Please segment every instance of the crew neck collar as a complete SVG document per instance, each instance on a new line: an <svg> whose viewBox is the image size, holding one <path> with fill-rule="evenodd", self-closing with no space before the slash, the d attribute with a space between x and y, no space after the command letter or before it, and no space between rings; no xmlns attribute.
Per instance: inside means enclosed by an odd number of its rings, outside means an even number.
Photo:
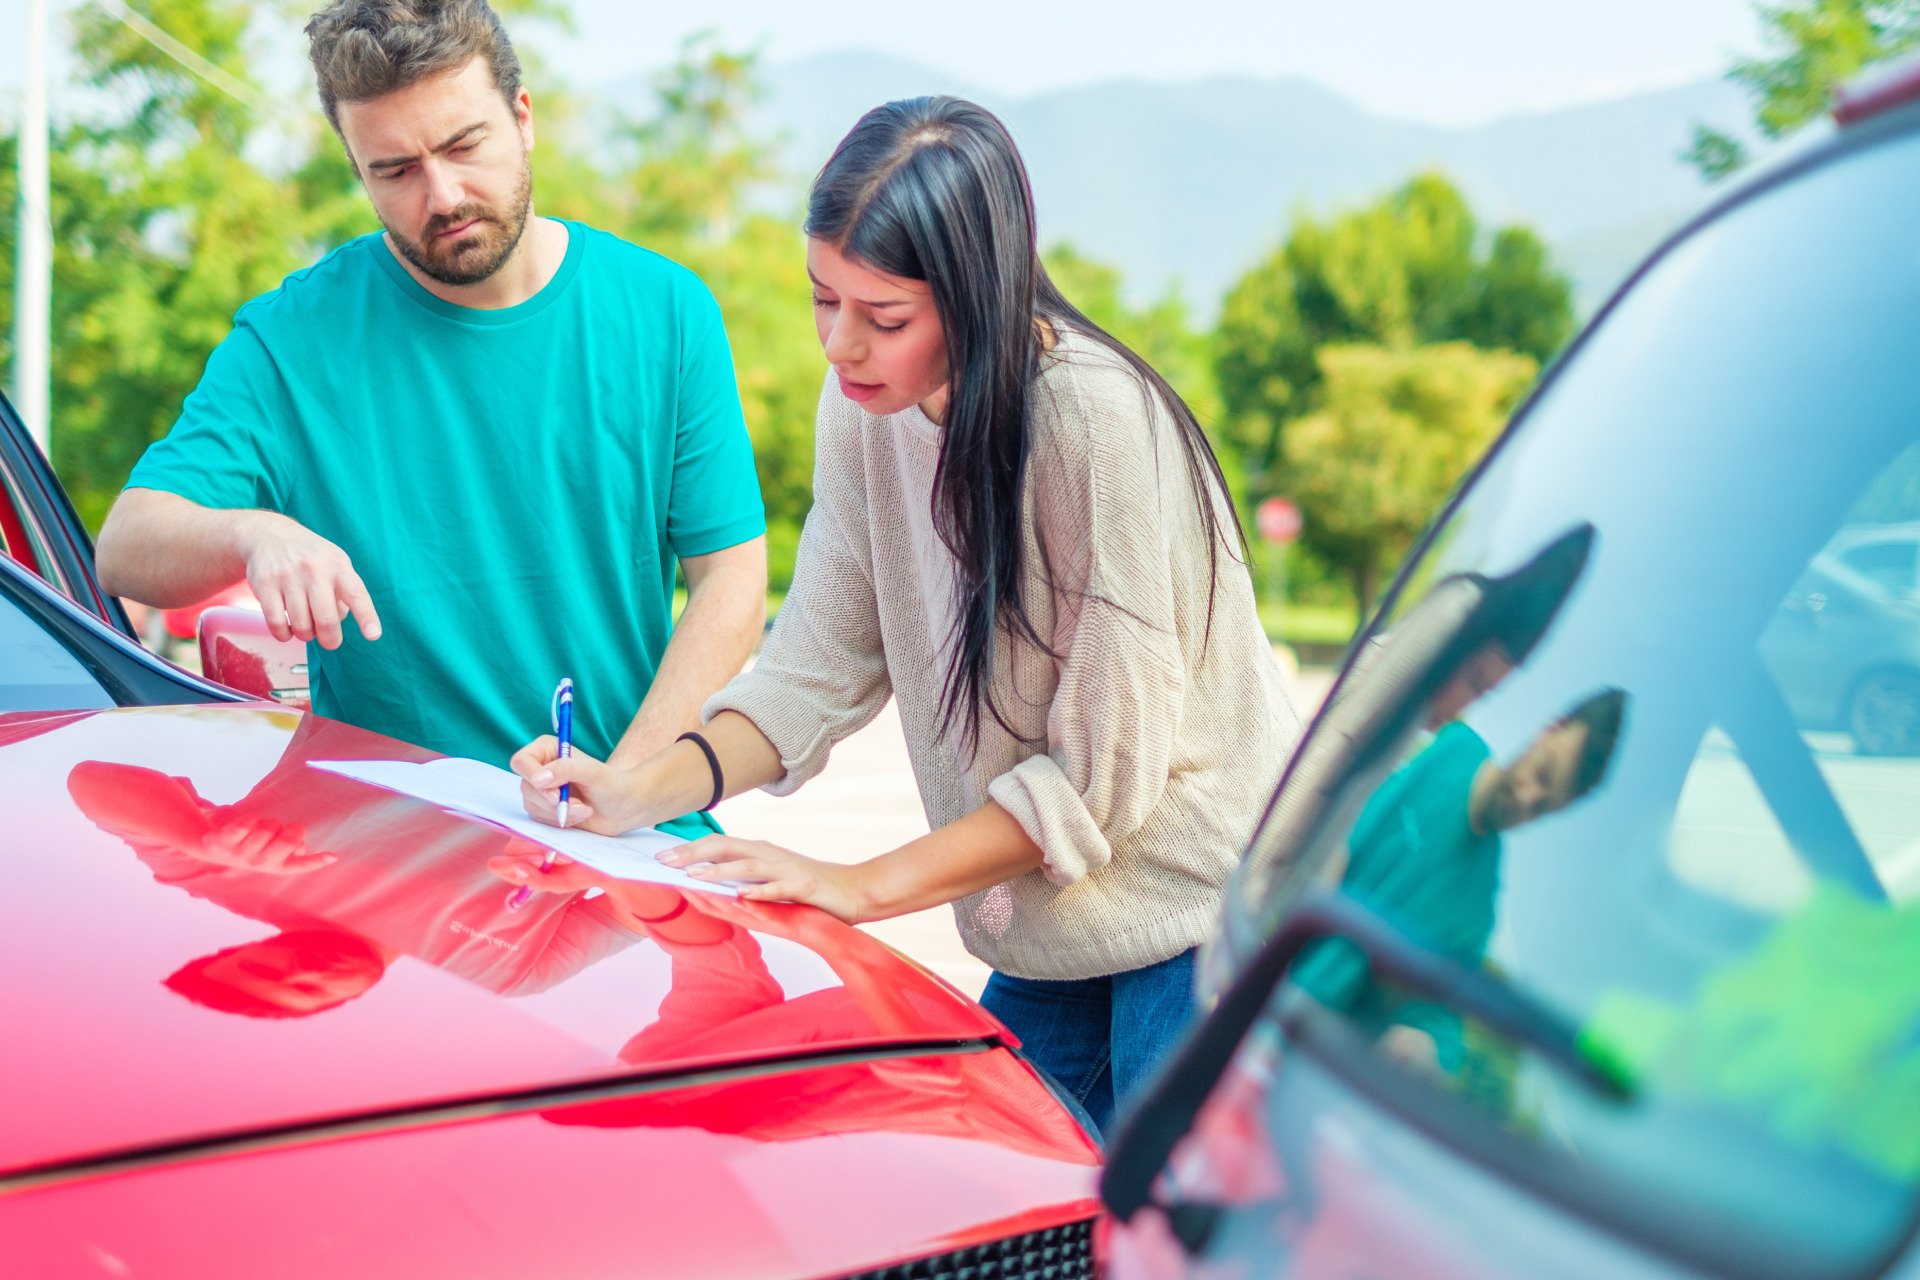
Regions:
<svg viewBox="0 0 1920 1280"><path fill-rule="evenodd" d="M384 242L383 233L375 232L368 236L369 249L387 275L409 299L434 314L457 323L478 326L498 326L516 323L536 316L564 294L578 272L584 251L584 229L581 224L556 218L567 231L567 248L562 263L551 279L535 294L523 302L509 307L489 309L467 307L449 302L433 294L417 281Z"/></svg>
<svg viewBox="0 0 1920 1280"><path fill-rule="evenodd" d="M942 427L930 419L916 402L901 411L899 416L905 426L915 435L929 443L939 444L942 434Z"/></svg>

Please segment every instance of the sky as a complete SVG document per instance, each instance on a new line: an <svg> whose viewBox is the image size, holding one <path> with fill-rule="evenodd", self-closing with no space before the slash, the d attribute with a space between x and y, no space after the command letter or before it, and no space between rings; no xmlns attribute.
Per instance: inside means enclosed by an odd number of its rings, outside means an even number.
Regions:
<svg viewBox="0 0 1920 1280"><path fill-rule="evenodd" d="M1756 52L1760 43L1750 0L978 0L939 5L902 0L676 0L672 4L614 0L573 0L576 34L526 33L577 84L594 85L665 65L683 37L715 29L730 47L758 47L771 62L847 48L868 48L925 64L967 81L1018 96L1119 78L1187 80L1222 74L1307 77L1382 115L1441 125L1465 125L1722 75L1733 55ZM0 0L0 115L16 115L26 0ZM74 0L54 0L56 41ZM290 47L282 67L297 69L301 51Z"/></svg>
<svg viewBox="0 0 1920 1280"><path fill-rule="evenodd" d="M1115 78L1192 79L1223 73L1308 77L1381 114L1445 125L1479 123L1500 116L1609 98L1720 75L1734 54L1754 52L1760 42L1750 0L970 0L963 5L855 0L678 0L670 22L659 21L660 9L628 0L574 0L580 38L565 42L569 63L583 84L666 62L682 34L712 27L732 44L760 44L771 61L851 47L869 48L920 62L1002 92L1028 94Z"/></svg>

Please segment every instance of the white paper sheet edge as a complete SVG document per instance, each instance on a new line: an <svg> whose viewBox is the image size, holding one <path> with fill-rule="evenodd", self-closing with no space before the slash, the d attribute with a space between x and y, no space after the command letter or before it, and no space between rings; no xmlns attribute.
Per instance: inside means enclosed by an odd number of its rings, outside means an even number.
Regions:
<svg viewBox="0 0 1920 1280"><path fill-rule="evenodd" d="M659 864L654 855L687 842L684 838L647 827L612 838L575 829L561 830L535 821L523 811L517 775L480 761L450 757L423 764L390 760L308 761L309 766L392 791L499 826L612 877L732 894L733 887L694 879L684 871Z"/></svg>

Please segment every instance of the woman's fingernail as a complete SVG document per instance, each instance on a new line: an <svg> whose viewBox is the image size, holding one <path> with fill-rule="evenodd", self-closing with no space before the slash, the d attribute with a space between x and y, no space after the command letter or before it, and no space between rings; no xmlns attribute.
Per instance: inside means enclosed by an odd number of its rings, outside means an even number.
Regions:
<svg viewBox="0 0 1920 1280"><path fill-rule="evenodd" d="M553 780L553 776L550 770L543 770L531 778L531 782L538 787L545 787L550 785Z"/></svg>

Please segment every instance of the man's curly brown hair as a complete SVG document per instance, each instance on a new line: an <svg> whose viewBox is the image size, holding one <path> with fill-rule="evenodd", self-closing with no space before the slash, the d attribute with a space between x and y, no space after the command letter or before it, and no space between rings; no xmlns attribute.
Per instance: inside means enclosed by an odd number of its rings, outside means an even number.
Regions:
<svg viewBox="0 0 1920 1280"><path fill-rule="evenodd" d="M340 102L364 102L401 89L428 77L459 70L476 57L485 57L501 94L511 104L521 85L521 65L499 18L484 0L336 0L313 16L305 28L323 109L337 133Z"/></svg>

